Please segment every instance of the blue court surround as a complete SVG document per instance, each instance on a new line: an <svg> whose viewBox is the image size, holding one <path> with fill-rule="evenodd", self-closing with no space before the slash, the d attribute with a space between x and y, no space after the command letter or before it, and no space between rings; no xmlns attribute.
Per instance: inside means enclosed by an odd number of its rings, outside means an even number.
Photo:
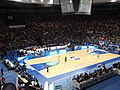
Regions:
<svg viewBox="0 0 120 90"><path fill-rule="evenodd" d="M44 69L46 69L46 65L48 65L50 67L54 66L60 63L58 62L44 62L46 63L42 63L30 65L31 66L38 71L40 71Z"/></svg>
<svg viewBox="0 0 120 90"><path fill-rule="evenodd" d="M32 65L31 66L38 71L42 70L46 68L46 63L41 63Z"/></svg>

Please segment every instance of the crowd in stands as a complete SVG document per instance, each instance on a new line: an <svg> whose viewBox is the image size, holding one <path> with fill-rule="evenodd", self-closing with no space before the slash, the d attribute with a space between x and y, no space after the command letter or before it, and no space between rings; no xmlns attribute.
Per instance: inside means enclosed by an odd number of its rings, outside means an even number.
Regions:
<svg viewBox="0 0 120 90"><path fill-rule="evenodd" d="M104 76L106 74L107 74L109 74L107 75L105 77L107 80L109 77L109 75L111 75L112 77L112 74L110 74L107 73L110 73L115 70L119 70L120 68L120 62L116 62L118 63L114 63L111 67L107 68L106 67L104 63L102 63L97 67L99 68L92 72L87 73L89 72L80 73L79 75L74 75L72 80L74 81L72 82L76 82L76 80L79 84L86 81L86 85L87 83L88 80L93 80L93 83L94 81L94 79L98 77L99 79L100 76ZM84 86L82 86L85 87L81 89L84 90L86 90L84 89L88 87ZM77 90L80 90L78 89L77 88L78 87L75 87L76 89L75 90L77 89ZM114 76L115 75L117 74L113 74L113 75ZM108 76L108 77L107 78L107 76ZM95 82L96 82L96 81L95 80ZM89 81L89 83L90 83L90 82ZM94 84L95 84L96 83L94 83Z"/></svg>
<svg viewBox="0 0 120 90"><path fill-rule="evenodd" d="M104 16L100 16L96 17L90 16L69 16L65 17L57 16L51 15L53 16L38 16L34 17L30 16L29 17L25 16L22 16L16 19L14 15L12 18L13 19L6 23L10 23L9 25L16 25L11 23L13 23L20 21L20 22L16 24L24 24L25 26L26 27L22 27L10 28L2 22L2 19L0 22L0 40L1 44L3 44L8 48L13 48L11 49L24 47L32 45L38 45L43 46L43 45L47 46L52 45L63 45L70 42L71 38L73 40L74 44L82 44L83 42L87 42L98 43L98 41L102 40L107 42L111 44L120 44L120 36L119 38L120 32L119 33L120 25L120 17L118 16L108 16L110 17ZM21 19L25 22L23 23L21 23L20 19ZM16 16L18 16L17 14Z"/></svg>

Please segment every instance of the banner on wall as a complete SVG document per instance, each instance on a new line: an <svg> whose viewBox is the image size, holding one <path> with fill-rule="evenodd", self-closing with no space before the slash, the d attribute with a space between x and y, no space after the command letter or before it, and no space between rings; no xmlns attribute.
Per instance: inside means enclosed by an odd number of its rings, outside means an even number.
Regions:
<svg viewBox="0 0 120 90"><path fill-rule="evenodd" d="M87 49L87 46L81 46L82 51L83 49Z"/></svg>
<svg viewBox="0 0 120 90"><path fill-rule="evenodd" d="M70 51L69 49L59 49L57 50L47 51L45 55L48 56L50 56L60 54L66 53ZM75 50L83 50L88 48L97 49L98 49L98 46L81 46L79 45L75 47Z"/></svg>
<svg viewBox="0 0 120 90"><path fill-rule="evenodd" d="M98 49L98 46L88 46L88 48L94 49Z"/></svg>
<svg viewBox="0 0 120 90"><path fill-rule="evenodd" d="M46 52L46 56L50 56L60 54L66 53L68 51L65 49L59 49L61 50L56 50L48 51Z"/></svg>
<svg viewBox="0 0 120 90"><path fill-rule="evenodd" d="M66 49L61 49L63 50L59 50L59 54L66 53L67 52Z"/></svg>
<svg viewBox="0 0 120 90"><path fill-rule="evenodd" d="M50 51L49 55L50 53L50 57L52 55L57 55L58 54L58 50L53 50L55 51Z"/></svg>
<svg viewBox="0 0 120 90"><path fill-rule="evenodd" d="M56 50L52 50L54 51L48 51L46 52L46 56L48 56L57 55L58 53L58 51Z"/></svg>
<svg viewBox="0 0 120 90"><path fill-rule="evenodd" d="M89 48L94 49L98 49L98 46L81 46L79 45L74 48L77 50L83 50Z"/></svg>

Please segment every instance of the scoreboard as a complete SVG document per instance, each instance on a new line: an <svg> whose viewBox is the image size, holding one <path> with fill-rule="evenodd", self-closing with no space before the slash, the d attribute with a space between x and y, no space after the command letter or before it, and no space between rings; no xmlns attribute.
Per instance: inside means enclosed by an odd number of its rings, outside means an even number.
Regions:
<svg viewBox="0 0 120 90"><path fill-rule="evenodd" d="M65 13L70 14L72 13L77 14L81 14L90 15L91 14L92 0L60 0L60 2L62 14L67 14Z"/></svg>
<svg viewBox="0 0 120 90"><path fill-rule="evenodd" d="M79 4L79 6L78 13L81 14L86 14L90 15L91 13L92 0L81 0Z"/></svg>
<svg viewBox="0 0 120 90"><path fill-rule="evenodd" d="M73 12L74 13L73 1L71 0L60 0L61 7L62 13L72 13Z"/></svg>

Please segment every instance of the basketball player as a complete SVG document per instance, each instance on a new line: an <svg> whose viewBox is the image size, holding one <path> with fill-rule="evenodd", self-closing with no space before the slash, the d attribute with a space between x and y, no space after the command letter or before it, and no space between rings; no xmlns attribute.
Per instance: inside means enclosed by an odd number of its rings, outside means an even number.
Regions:
<svg viewBox="0 0 120 90"><path fill-rule="evenodd" d="M95 53L95 51L97 50L93 49L93 53Z"/></svg>
<svg viewBox="0 0 120 90"><path fill-rule="evenodd" d="M67 57L65 55L65 62L67 62Z"/></svg>
<svg viewBox="0 0 120 90"><path fill-rule="evenodd" d="M2 76L1 74L2 77L4 75L3 68L1 68L1 72Z"/></svg>
<svg viewBox="0 0 120 90"><path fill-rule="evenodd" d="M47 72L49 72L49 68L47 64L46 66L47 70Z"/></svg>
<svg viewBox="0 0 120 90"><path fill-rule="evenodd" d="M60 56L59 54L58 61L59 63L60 61Z"/></svg>
<svg viewBox="0 0 120 90"><path fill-rule="evenodd" d="M89 52L89 48L87 48L87 54Z"/></svg>
<svg viewBox="0 0 120 90"><path fill-rule="evenodd" d="M99 58L99 54L97 54L97 58Z"/></svg>

